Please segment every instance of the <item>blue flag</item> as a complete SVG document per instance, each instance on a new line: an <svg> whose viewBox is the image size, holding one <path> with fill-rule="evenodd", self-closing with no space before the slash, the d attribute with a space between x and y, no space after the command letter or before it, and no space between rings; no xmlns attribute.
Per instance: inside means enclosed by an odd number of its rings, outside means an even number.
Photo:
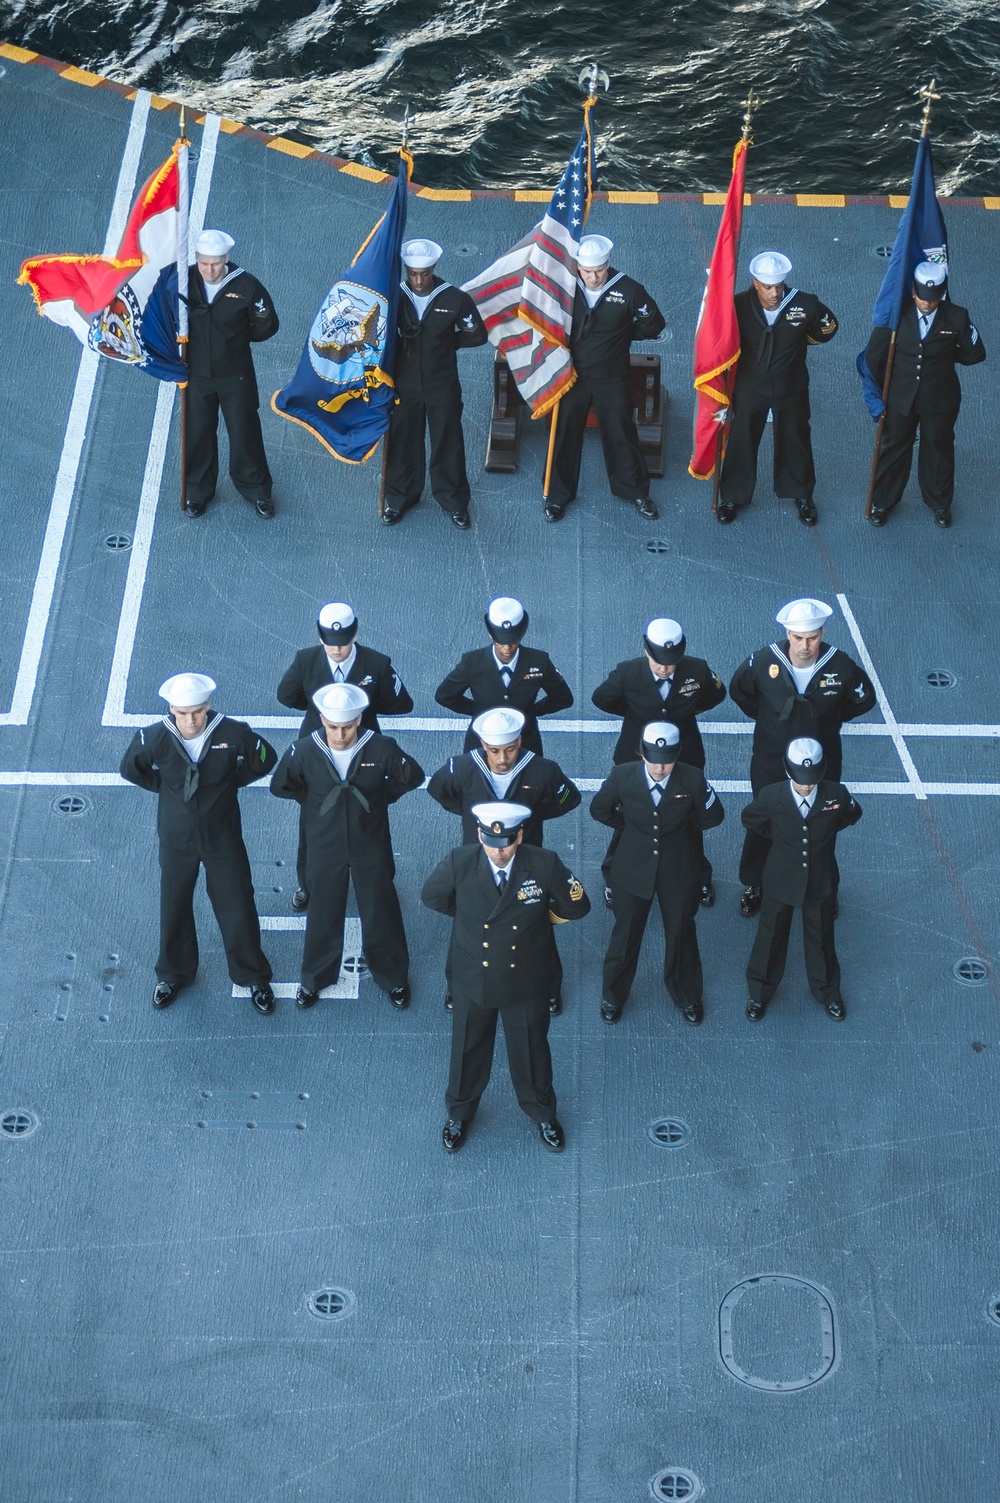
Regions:
<svg viewBox="0 0 1000 1503"><path fill-rule="evenodd" d="M947 237L942 214L937 199L930 136L926 135L919 138L910 195L901 219L887 270L873 308L872 327L897 331L906 299L911 295L913 274L917 265L923 260L948 265ZM872 416L877 419L884 410L881 383L873 376L862 351L857 361L865 401Z"/></svg>
<svg viewBox="0 0 1000 1503"><path fill-rule="evenodd" d="M179 358L177 348L178 324L178 273L176 263L163 268L142 312L139 339L144 356L137 368L159 380L186 383L189 375L188 367Z"/></svg>
<svg viewBox="0 0 1000 1503"><path fill-rule="evenodd" d="M362 463L370 457L388 426L395 395L393 382L397 335L397 310L401 269L400 250L405 229L410 157L401 153L399 172L390 205L343 275L331 286L309 330L297 371L291 381L271 398L273 411L307 428L337 458L349 463Z"/></svg>

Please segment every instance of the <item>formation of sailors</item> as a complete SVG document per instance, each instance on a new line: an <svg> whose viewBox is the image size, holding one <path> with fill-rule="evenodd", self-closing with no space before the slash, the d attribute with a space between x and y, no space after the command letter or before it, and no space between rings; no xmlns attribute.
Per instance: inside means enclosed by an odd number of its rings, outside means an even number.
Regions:
<svg viewBox="0 0 1000 1503"><path fill-rule="evenodd" d="M158 795L160 941L153 1006L164 1010L195 979L199 965L192 896L201 866L234 983L250 989L253 1008L267 1016L276 1010L241 824L238 790L270 774L270 793L299 804L298 884L291 905L307 916L296 1006L311 1009L341 972L349 884L354 885L368 970L397 1010L410 1004L409 953L395 879L388 807L425 783L424 769L379 724L378 716L409 714L414 704L389 656L358 642L359 621L350 603L332 601L317 613L318 645L299 651L277 688L281 703L306 713L298 737L281 756L246 724L212 709L216 682L197 671L174 675L159 688L168 713L136 733L121 762L122 777ZM530 619L521 601L501 596L483 615L490 644L467 652L436 689L436 702L470 719L463 753L450 757L427 782L432 799L461 820L462 842L427 876L422 901L453 920L445 972L453 1030L444 1147L460 1148L489 1078L498 1019L503 1022L510 1072L520 1104L550 1150L562 1148L547 1038L550 1018L561 1010L562 971L553 926L584 917L591 907L582 883L545 844L547 823L579 807L582 793L556 762L544 755L538 721L573 705L573 693L545 651L523 645ZM861 817L860 807L841 782L841 725L873 708L876 692L860 665L822 637L832 609L805 597L784 605L775 616L785 635L751 653L732 677L729 694L754 724L750 772L753 800L743 812L740 912L760 919L747 971L747 1018L759 1022L782 977L793 911L802 911L807 977L812 994L833 1020L845 1018L834 939L838 882L836 835ZM622 719L612 770L592 800L590 815L613 831L601 871L614 924L604 961L600 1013L609 1025L619 1021L633 984L650 907L657 900L665 925L664 986L685 1023L703 1022L702 971L695 924L698 909L716 901L703 835L723 822L723 804L704 776L705 753L696 717L723 702L724 683L703 659L690 655L681 623L663 616L646 624L640 656L618 664L591 696L596 707Z"/></svg>
<svg viewBox="0 0 1000 1503"><path fill-rule="evenodd" d="M810 421L808 347L829 342L839 330L836 316L814 295L791 284L793 262L781 252L768 250L749 261L751 285L734 298L741 340L716 517L721 524L731 524L755 496L759 444L768 421L773 422L773 488L809 527L818 521ZM459 530L469 530L471 520L457 352L486 344L487 331L471 297L436 274L444 249L432 239L412 239L402 245L403 276L397 318L396 402L388 432L383 523L394 527L421 499L428 467L432 495ZM559 403L550 484L542 507L546 521L559 522L578 493L584 431L591 408L596 413L610 491L649 521L659 518L636 428L630 377L631 343L658 338L666 329L663 315L647 289L612 265L613 242L604 235L587 235L580 242L569 345L577 380ZM197 239L190 281L190 379L187 445L187 514L200 517L214 495L218 471L217 429L220 410L228 429L232 483L265 519L275 513L260 424L251 346L274 335L279 324L272 300L260 283L228 258L235 244L226 232L208 229ZM949 299L947 267L926 261L918 265L897 332L882 441L869 520L881 528L902 498L919 434L918 479L922 498L940 528L951 526L954 489L954 431L962 396L955 368L985 360L985 347L967 311ZM864 356L873 379L882 387L890 333L875 329Z"/></svg>

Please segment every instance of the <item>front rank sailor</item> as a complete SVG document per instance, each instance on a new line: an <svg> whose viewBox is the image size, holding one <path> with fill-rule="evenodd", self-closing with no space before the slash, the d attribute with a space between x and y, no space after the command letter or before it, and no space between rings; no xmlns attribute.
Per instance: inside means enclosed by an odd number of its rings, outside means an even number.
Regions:
<svg viewBox="0 0 1000 1503"><path fill-rule="evenodd" d="M121 777L158 795L160 885L160 941L153 1006L159 1010L170 1006L181 989L194 983L200 959L193 910L193 895L200 867L204 866L208 896L224 939L230 977L238 986L250 988L253 1006L263 1014L273 1013L272 970L262 950L250 865L242 835L238 790L270 773L278 758L274 749L245 723L211 711L211 701L217 685L206 675L188 672L169 677L158 691L170 711L161 721L137 731L121 763Z"/></svg>

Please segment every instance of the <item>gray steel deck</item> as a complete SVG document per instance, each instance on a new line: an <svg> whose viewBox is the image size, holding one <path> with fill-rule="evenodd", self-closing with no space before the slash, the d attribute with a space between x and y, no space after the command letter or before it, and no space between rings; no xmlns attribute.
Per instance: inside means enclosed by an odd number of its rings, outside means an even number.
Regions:
<svg viewBox="0 0 1000 1503"><path fill-rule="evenodd" d="M475 528L459 536L430 500L392 532L375 524L377 470L340 467L303 431L264 412L279 517L264 524L228 485L200 522L178 512L175 424L151 380L104 367L71 421L81 353L69 333L40 321L14 276L26 253L101 249L129 140L141 179L166 153L177 118L12 62L0 83L3 207L0 555L7 612L0 661L0 816L3 838L0 1111L35 1114L0 1126L1 1498L4 1503L245 1503L298 1498L313 1503L628 1503L673 1467L663 1495L741 1503L983 1503L994 1496L1000 1451L991 1411L1000 1354L997 1183L998 984L962 985L951 968L965 956L991 961L997 928L996 819L1000 779L1000 692L994 667L998 217L977 206L949 209L954 292L978 320L992 360L965 378L954 530L940 534L914 494L880 534L860 520L872 434L852 369L899 214L884 204L820 210L761 203L746 211L742 256L778 244L843 320L836 344L811 355L821 526L808 532L771 498L766 468L752 512L723 530L709 516L709 488L687 477L691 336L719 209L692 202L597 206L591 219L665 306L674 339L659 346L673 409L656 527L608 496L596 438L588 439L581 503L555 528L539 514L543 434L530 431L516 479L479 474L491 382L488 352L462 357ZM840 944L849 1019L835 1027L808 998L796 948L778 1001L758 1028L745 1023L743 970L753 930L735 911L747 725L728 702L710 717L709 766L729 816L710 843L720 902L698 922L707 981L705 1026L686 1029L662 996L656 922L623 1023L609 1030L597 1016L606 911L561 934L568 1009L551 1030L566 1154L547 1156L514 1102L502 1059L467 1148L453 1161L439 1147L449 1023L440 1006L446 923L419 907L420 881L458 828L419 792L394 811L400 890L415 960L413 1008L398 1016L369 980L305 1016L284 999L269 1020L232 995L211 913L200 899L200 981L165 1015L149 1007L158 910L153 801L114 774L132 726L159 713L156 686L170 671L197 666L219 679L219 707L254 720L283 747L293 731L273 692L293 650L312 641L317 604L344 595L357 605L364 640L391 651L417 703L396 734L430 772L461 743L431 692L461 650L480 641L485 602L515 592L579 698L570 716L544 727L546 748L572 776L599 780L614 745L588 694L653 613L679 616L693 648L725 675L770 633L774 609L800 592L841 602L828 637L873 659L883 703L846 742L845 777L865 806L863 824L843 836ZM226 226L279 305L282 332L257 353L262 393L288 379L319 297L371 226L386 190L223 132L198 163L208 222ZM280 982L296 980L299 934L287 925L296 851L294 813L258 787L242 798L261 914L286 923L264 936ZM441 204L413 199L409 227L449 246L445 275L460 281L523 233L534 210L506 199ZM596 899L604 838L584 808L549 831ZM343 1319L310 1314L309 1296L331 1287L350 1297ZM688 1126L690 1141L664 1148L648 1132L662 1118ZM739 1381L720 1358L720 1320L731 1328L732 1364L757 1382ZM955 673L953 688L930 687L933 670Z"/></svg>

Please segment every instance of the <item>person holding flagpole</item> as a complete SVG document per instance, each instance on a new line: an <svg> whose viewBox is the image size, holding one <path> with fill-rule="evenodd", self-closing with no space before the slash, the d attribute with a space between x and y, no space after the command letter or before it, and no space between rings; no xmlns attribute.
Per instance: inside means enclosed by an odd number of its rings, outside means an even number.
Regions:
<svg viewBox="0 0 1000 1503"><path fill-rule="evenodd" d="M269 294L257 279L229 259L236 241L223 230L203 230L194 243L196 261L188 280L189 355L190 374L187 397L186 508L188 516L199 517L214 496L218 477L218 429L220 409L229 439L229 474L236 489L265 519L273 518L272 480L265 453L259 415L259 398L251 346L271 338L279 328L278 317Z"/></svg>
<svg viewBox="0 0 1000 1503"><path fill-rule="evenodd" d="M722 469L716 518L722 525L734 521L738 511L750 506L756 485L758 449L769 414L773 420L773 484L776 497L793 501L800 521L810 527L819 520L813 496L816 479L811 440L807 353L809 346L828 343L837 334L838 322L832 312L815 295L787 285L793 262L780 251L767 251L752 257L749 268L752 286L734 297L741 341L732 400L732 423Z"/></svg>
<svg viewBox="0 0 1000 1503"><path fill-rule="evenodd" d="M580 240L569 349L577 375L576 382L560 400L552 453L551 480L545 496L544 513L547 522L559 521L577 494L585 426L592 405L597 415L609 485L614 495L633 504L643 519L656 520L659 512L651 498L649 470L640 448L633 413L629 352L633 341L656 339L665 328L665 318L643 285L610 266L613 242L604 235L589 235Z"/></svg>
<svg viewBox="0 0 1000 1503"><path fill-rule="evenodd" d="M966 310L948 300L949 241L936 190L930 127L936 83L934 78L916 92L924 105L909 197L900 221L887 269L873 307L871 338L855 360L866 405L877 426L865 512L867 521L881 528L905 491L918 429L920 437L918 475L922 497L940 528L950 528L954 480L954 430L962 395L954 366L978 364L985 359L985 348Z"/></svg>
<svg viewBox="0 0 1000 1503"><path fill-rule="evenodd" d="M869 522L880 528L902 497L910 472L913 448L919 430L918 478L923 502L931 510L937 527L949 529L954 489L954 432L962 396L955 365L972 366L986 359L984 344L966 309L949 301L947 265L922 261L914 271L911 298L905 303L896 333L894 362L887 386L884 423L875 470ZM884 374L891 332L886 328L875 328L864 356L875 380Z"/></svg>
<svg viewBox="0 0 1000 1503"><path fill-rule="evenodd" d="M442 247L430 239L412 239L402 244L401 257L404 272L398 304L395 385L398 401L392 412L387 440L386 487L382 522L391 527L419 502L426 472L425 428L430 434L430 480L434 498L459 530L468 530L470 490L466 469L462 414L463 409L456 351L485 345L488 335L470 295L439 278L435 269L443 253Z"/></svg>

